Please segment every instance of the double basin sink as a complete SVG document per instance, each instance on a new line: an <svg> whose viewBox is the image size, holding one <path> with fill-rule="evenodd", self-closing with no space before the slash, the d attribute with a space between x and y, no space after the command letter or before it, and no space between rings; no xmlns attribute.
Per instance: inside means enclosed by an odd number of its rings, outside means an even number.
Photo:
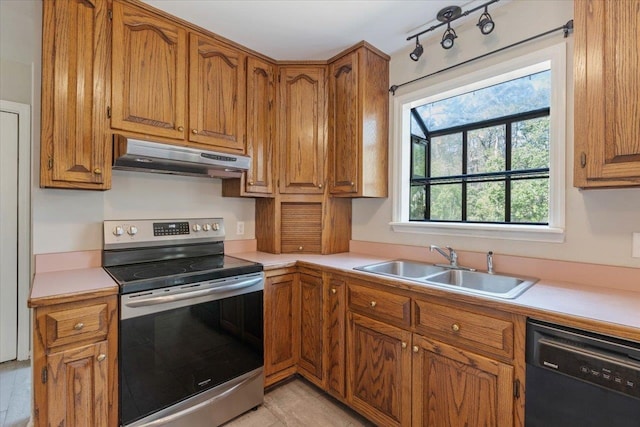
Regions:
<svg viewBox="0 0 640 427"><path fill-rule="evenodd" d="M452 288L471 293L509 299L515 298L535 283L537 279L510 276L442 267L416 261L402 260L394 260L354 268L356 270L398 278L413 281L424 285L428 285Z"/></svg>

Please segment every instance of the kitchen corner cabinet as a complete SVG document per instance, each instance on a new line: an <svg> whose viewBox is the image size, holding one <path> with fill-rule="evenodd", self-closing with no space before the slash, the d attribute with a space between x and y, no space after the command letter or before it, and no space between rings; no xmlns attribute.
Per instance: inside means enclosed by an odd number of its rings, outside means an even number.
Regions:
<svg viewBox="0 0 640 427"><path fill-rule="evenodd" d="M267 272L264 291L264 335L265 339L264 346L265 386L268 386L295 373L297 360L296 350L299 339L299 309L300 305L296 274L288 272L274 271L276 272Z"/></svg>
<svg viewBox="0 0 640 427"><path fill-rule="evenodd" d="M357 48L332 61L329 66L329 191L333 196L360 197L387 197L388 165L388 115L389 57L363 42Z"/></svg>
<svg viewBox="0 0 640 427"><path fill-rule="evenodd" d="M185 138L185 120L187 80L187 30L175 23L133 5L120 1L114 1L113 6L112 66L111 128L143 134L180 140Z"/></svg>
<svg viewBox="0 0 640 427"><path fill-rule="evenodd" d="M326 144L326 124L327 108L325 92L326 80L326 65L291 66L286 65L280 67L279 81L280 89L279 127L280 175L279 193L290 194L324 194Z"/></svg>
<svg viewBox="0 0 640 427"><path fill-rule="evenodd" d="M35 323L33 341L34 403L33 413L35 426L70 425L105 427L118 425L117 367L118 329L117 296L111 296L36 307L34 319Z"/></svg>
<svg viewBox="0 0 640 427"><path fill-rule="evenodd" d="M640 186L640 75L637 65L640 61L640 40L636 29L640 27L640 0L610 1L576 0L574 4L575 37L574 54L574 144L574 186L583 188L602 187ZM616 28L617 37L609 37L607 31Z"/></svg>
<svg viewBox="0 0 640 427"><path fill-rule="evenodd" d="M324 316L326 337L325 341L326 357L326 389L329 393L342 400L346 399L346 279L332 274L325 274L324 282L326 302L325 309L326 311Z"/></svg>
<svg viewBox="0 0 640 427"><path fill-rule="evenodd" d="M109 90L109 58L108 41L111 35L106 0L52 0L43 2L41 148L40 187L49 187L105 190L111 187L111 151L109 143L107 108L107 94Z"/></svg>
<svg viewBox="0 0 640 427"><path fill-rule="evenodd" d="M323 310L324 297L322 274L305 270L299 273L300 305L300 332L299 351L298 370L300 374L319 387L324 388L324 366L323 362L324 334Z"/></svg>

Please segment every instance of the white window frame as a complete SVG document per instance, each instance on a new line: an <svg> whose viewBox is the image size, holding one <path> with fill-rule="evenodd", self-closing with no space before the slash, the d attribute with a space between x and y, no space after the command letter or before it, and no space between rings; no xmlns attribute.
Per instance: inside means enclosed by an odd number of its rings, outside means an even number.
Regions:
<svg viewBox="0 0 640 427"><path fill-rule="evenodd" d="M566 43L561 43L449 80L396 97L393 102L394 146L391 165L392 183L392 220L389 224L395 232L401 232L505 239L562 243L565 236L565 190L566 88ZM550 139L550 170L549 225L492 224L421 222L409 221L410 171L410 113L412 108L530 74L551 68Z"/></svg>

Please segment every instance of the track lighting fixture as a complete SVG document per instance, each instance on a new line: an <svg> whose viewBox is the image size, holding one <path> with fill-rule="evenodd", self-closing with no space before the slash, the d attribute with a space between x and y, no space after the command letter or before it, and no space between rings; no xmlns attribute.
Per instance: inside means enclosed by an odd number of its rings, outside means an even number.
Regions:
<svg viewBox="0 0 640 427"><path fill-rule="evenodd" d="M441 46L445 49L449 49L453 47L455 38L457 38L457 36L454 30L453 30L449 24L447 29L443 35L441 42Z"/></svg>
<svg viewBox="0 0 640 427"><path fill-rule="evenodd" d="M419 42L419 40L417 36L416 38L416 45L414 49L410 54L410 58L414 61L418 61L424 50L422 45Z"/></svg>
<svg viewBox="0 0 640 427"><path fill-rule="evenodd" d="M488 11L488 6L500 0L490 0L478 6L463 12L459 6L449 6L444 8L439 11L436 18L440 23L407 38L407 40L416 39L416 46L409 56L414 61L418 61L424 51L423 47L419 42L418 37L437 28L446 25L447 27L443 35L440 43L442 47L447 50L453 47L457 36L456 32L451 26L452 22L473 12L483 9L485 10L479 17L477 25L483 35L488 35L495 29L495 23Z"/></svg>
<svg viewBox="0 0 640 427"><path fill-rule="evenodd" d="M485 6L484 13L481 14L477 25L480 29L480 30L483 35L487 35L491 33L495 28L495 24L491 16L488 12L488 6Z"/></svg>

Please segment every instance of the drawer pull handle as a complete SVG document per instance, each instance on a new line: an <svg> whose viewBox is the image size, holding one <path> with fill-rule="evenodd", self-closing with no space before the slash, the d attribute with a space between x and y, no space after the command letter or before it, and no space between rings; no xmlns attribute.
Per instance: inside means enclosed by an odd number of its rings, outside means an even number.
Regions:
<svg viewBox="0 0 640 427"><path fill-rule="evenodd" d="M84 327L84 323L80 322L76 324L75 323L74 328L77 332L78 331L82 330Z"/></svg>
<svg viewBox="0 0 640 427"><path fill-rule="evenodd" d="M332 294L336 294L337 290L334 288L332 288L331 291Z"/></svg>
<svg viewBox="0 0 640 427"><path fill-rule="evenodd" d="M196 129L192 129L192 133L195 135L199 134L198 133L198 130Z"/></svg>
<svg viewBox="0 0 640 427"><path fill-rule="evenodd" d="M303 246L299 246L298 249L300 251L304 250L303 249Z"/></svg>
<svg viewBox="0 0 640 427"><path fill-rule="evenodd" d="M414 345L412 349L414 353L418 353L419 349L419 347Z"/></svg>
<svg viewBox="0 0 640 427"><path fill-rule="evenodd" d="M100 168L96 168L95 167L94 172L96 175L100 175L102 174L102 170Z"/></svg>
<svg viewBox="0 0 640 427"><path fill-rule="evenodd" d="M177 129L179 132L183 132L184 131L184 127L182 126L178 126Z"/></svg>
<svg viewBox="0 0 640 427"><path fill-rule="evenodd" d="M101 362L105 360L106 359L106 355L105 354L101 354L97 356L97 361Z"/></svg>
<svg viewBox="0 0 640 427"><path fill-rule="evenodd" d="M451 328L453 332L457 332L461 329L460 328L459 324L455 323L453 324L452 324Z"/></svg>
<svg viewBox="0 0 640 427"><path fill-rule="evenodd" d="M401 345L401 346L403 349L407 348L407 344L406 342L402 342Z"/></svg>
<svg viewBox="0 0 640 427"><path fill-rule="evenodd" d="M375 308L377 304L377 302L375 301L371 301L370 304L371 308Z"/></svg>

